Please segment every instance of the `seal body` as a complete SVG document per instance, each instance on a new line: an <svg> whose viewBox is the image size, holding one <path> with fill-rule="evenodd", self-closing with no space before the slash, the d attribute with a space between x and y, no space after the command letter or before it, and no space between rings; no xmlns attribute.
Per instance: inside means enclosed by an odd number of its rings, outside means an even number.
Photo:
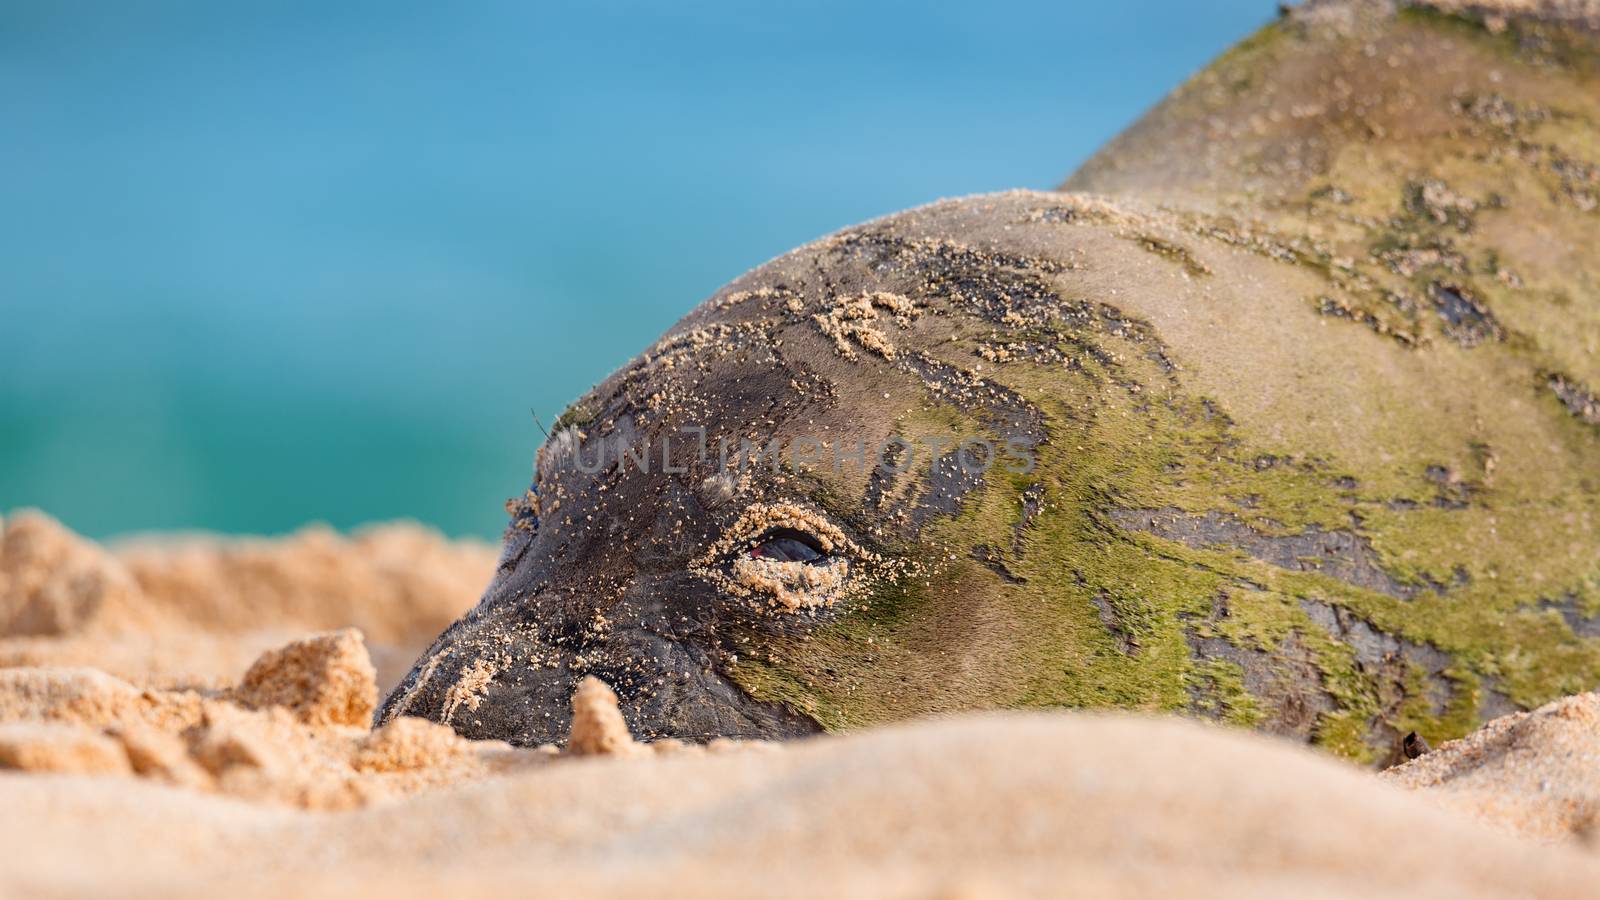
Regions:
<svg viewBox="0 0 1600 900"><path fill-rule="evenodd" d="M1056 192L1017 192L942 202L846 230L779 258L731 283L568 410L539 454L535 489L513 502L502 566L479 606L439 638L379 713L442 720L466 735L532 743L563 739L571 690L587 674L611 684L639 737L792 736L952 711L1005 707L1121 708L1186 712L1304 739L1359 760L1385 757L1411 732L1437 744L1490 717L1600 684L1600 236L1600 77L1585 23L1321 2L1269 27L1176 93Z"/></svg>

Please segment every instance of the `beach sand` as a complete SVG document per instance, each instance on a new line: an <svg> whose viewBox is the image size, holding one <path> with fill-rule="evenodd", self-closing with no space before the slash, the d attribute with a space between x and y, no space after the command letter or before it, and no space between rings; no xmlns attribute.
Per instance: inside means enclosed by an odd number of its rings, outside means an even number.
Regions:
<svg viewBox="0 0 1600 900"><path fill-rule="evenodd" d="M350 539L317 530L274 541L152 541L106 550L33 513L9 516L0 537L0 897L117 897L565 895L939 897L1226 895L1231 896L1582 897L1600 883L1594 819L1600 803L1600 695L1583 695L1504 719L1392 771L1375 775L1290 742L1179 719L1065 712L999 713L920 722L787 744L715 742L707 747L633 742L606 686L590 679L575 694L575 731L568 749L465 741L446 728L410 718L368 730L378 692L445 623L471 605L495 564L492 547L447 541L411 526L389 526Z"/></svg>

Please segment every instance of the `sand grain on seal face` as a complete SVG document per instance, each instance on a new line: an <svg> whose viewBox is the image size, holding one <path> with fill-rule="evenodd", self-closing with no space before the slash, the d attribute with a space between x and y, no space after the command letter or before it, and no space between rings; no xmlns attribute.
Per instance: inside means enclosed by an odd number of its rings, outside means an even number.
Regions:
<svg viewBox="0 0 1600 900"><path fill-rule="evenodd" d="M471 663L447 693L443 716L445 723L449 724L463 707L470 711L478 708L482 701L483 694L499 670L499 665L487 658L479 658Z"/></svg>

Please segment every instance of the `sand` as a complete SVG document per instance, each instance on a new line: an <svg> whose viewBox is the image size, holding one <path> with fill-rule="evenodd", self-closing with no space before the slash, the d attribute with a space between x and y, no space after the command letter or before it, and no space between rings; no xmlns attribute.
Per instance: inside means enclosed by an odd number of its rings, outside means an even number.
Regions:
<svg viewBox="0 0 1600 900"><path fill-rule="evenodd" d="M1593 835L1600 764L1600 695L1582 695L1503 720L1379 776L1285 741L1179 719L1058 712L975 715L781 744L720 742L704 747L634 741L607 686L590 678L575 692L572 746L526 749L462 739L445 727L406 717L369 731L379 680L357 623L399 646L435 611L447 619L472 600L458 590L477 551L401 527L415 552L385 556L371 543L319 533L245 545L191 540L181 552L194 566L175 566L173 549L103 550L36 514L10 518L0 538L0 740L0 897L115 897L560 895L963 897L1095 895L1572 897L1592 894L1600 876ZM293 628L300 632L241 662L244 645ZM248 595L276 603L235 611L226 605ZM158 577L180 569L205 577Z"/></svg>
<svg viewBox="0 0 1600 900"><path fill-rule="evenodd" d="M1466 738L1449 743L1427 755L1382 774L1385 781L1426 792L1434 802L1519 833L1555 840L1574 840L1600 851L1600 693L1590 693L1561 699L1531 712L1512 714L1493 721Z"/></svg>
<svg viewBox="0 0 1600 900"><path fill-rule="evenodd" d="M381 691L397 683L427 644L477 600L497 564L498 549L480 541L449 541L421 526L400 523L376 526L347 537L316 525L276 540L203 537L149 537L106 549L80 538L44 514L31 510L10 514L0 525L0 666L92 666L145 685L216 688L232 680L261 653L309 631L355 626L363 633L376 665Z"/></svg>

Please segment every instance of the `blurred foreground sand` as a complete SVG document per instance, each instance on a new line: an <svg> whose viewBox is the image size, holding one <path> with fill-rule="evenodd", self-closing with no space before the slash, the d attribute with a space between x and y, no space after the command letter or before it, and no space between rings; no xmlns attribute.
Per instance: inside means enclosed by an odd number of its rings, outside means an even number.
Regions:
<svg viewBox="0 0 1600 900"><path fill-rule="evenodd" d="M495 553L397 525L349 539L318 531L265 542L146 544L107 552L33 513L9 518L0 546L0 896L351 896L561 895L1002 897L1031 895L1586 896L1600 886L1600 856L1593 848L1600 803L1600 695L1583 695L1500 721L1378 777L1296 745L1182 720L1060 712L969 716L786 744L639 745L629 738L607 688L591 680L578 690L572 747L528 749L464 740L442 727L409 718L369 731L379 679L360 634L385 651L390 679L487 583Z"/></svg>
<svg viewBox="0 0 1600 900"><path fill-rule="evenodd" d="M217 687L235 678L262 652L309 631L346 627L361 629L378 669L381 688L396 684L419 654L447 625L473 605L492 575L499 550L481 541L447 541L435 532L412 524L382 524L347 537L317 526L280 539L227 539L199 536L136 540L108 550L75 535L39 512L25 511L6 518L0 535L0 666L92 666L143 685Z"/></svg>

